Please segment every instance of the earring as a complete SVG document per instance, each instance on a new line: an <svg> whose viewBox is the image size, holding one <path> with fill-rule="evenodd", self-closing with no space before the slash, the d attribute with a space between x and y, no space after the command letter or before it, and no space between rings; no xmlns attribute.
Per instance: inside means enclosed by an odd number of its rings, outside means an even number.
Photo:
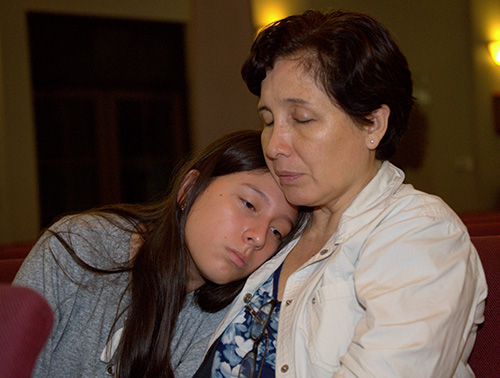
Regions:
<svg viewBox="0 0 500 378"><path fill-rule="evenodd" d="M184 202L183 205L182 203L180 207L181 211L183 211L185 210L185 206L186 206Z"/></svg>
<svg viewBox="0 0 500 378"><path fill-rule="evenodd" d="M374 140L372 138L370 141L371 144L374 144Z"/></svg>

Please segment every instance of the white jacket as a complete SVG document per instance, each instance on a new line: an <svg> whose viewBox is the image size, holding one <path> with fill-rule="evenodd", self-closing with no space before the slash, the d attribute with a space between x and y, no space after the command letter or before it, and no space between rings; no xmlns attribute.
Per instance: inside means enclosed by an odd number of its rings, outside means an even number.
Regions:
<svg viewBox="0 0 500 378"><path fill-rule="evenodd" d="M385 161L378 173L343 214L336 232L319 252L288 278L283 298L279 321L276 378L366 377L381 378L456 378L475 377L466 363L475 339L477 327L483 320L484 301L487 291L485 277L479 258L463 224L453 211L439 198L415 190L411 185L403 184L404 173ZM296 242L295 241L266 263L249 278L242 292L235 300L212 340L218 337L241 310L254 292L283 261Z"/></svg>

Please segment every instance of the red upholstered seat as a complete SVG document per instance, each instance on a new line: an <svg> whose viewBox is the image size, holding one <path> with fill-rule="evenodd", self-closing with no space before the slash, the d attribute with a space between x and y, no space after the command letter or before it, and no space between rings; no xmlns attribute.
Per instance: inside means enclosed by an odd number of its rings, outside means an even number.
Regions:
<svg viewBox="0 0 500 378"><path fill-rule="evenodd" d="M467 225L474 223L500 223L500 211L496 210L490 210L488 211L480 211L464 213L460 213L459 215L463 222Z"/></svg>
<svg viewBox="0 0 500 378"><path fill-rule="evenodd" d="M37 358L51 331L54 318L49 304L38 292L28 288L0 284L0 377L29 378Z"/></svg>
<svg viewBox="0 0 500 378"><path fill-rule="evenodd" d="M500 235L500 221L495 222L487 222L483 223L481 222L466 224L469 233L471 237L479 236Z"/></svg>
<svg viewBox="0 0 500 378"><path fill-rule="evenodd" d="M500 364L498 358L498 353L500 350L500 251L500 235L493 236L484 236L472 237L471 239L479 254L484 268L488 285L488 297L486 301L485 320L477 335L476 342L470 358L469 363L473 370L477 378L487 378L500 377Z"/></svg>
<svg viewBox="0 0 500 378"><path fill-rule="evenodd" d="M17 259L21 258L24 259L28 254L31 250L34 244L32 243L16 243L18 244L0 245L0 260L5 259Z"/></svg>
<svg viewBox="0 0 500 378"><path fill-rule="evenodd" d="M10 245L0 246L0 283L11 283L25 258L28 254L33 246L33 243L24 243L20 244L16 244Z"/></svg>
<svg viewBox="0 0 500 378"><path fill-rule="evenodd" d="M16 275L24 260L22 257L18 259L14 259L0 260L0 284L3 283L7 284L11 283L14 279Z"/></svg>

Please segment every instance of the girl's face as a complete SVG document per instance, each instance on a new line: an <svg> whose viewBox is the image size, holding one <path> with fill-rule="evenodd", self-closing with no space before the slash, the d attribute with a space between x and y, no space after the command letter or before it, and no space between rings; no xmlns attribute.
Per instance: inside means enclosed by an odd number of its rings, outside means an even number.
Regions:
<svg viewBox="0 0 500 378"><path fill-rule="evenodd" d="M204 284L206 280L219 284L224 284L244 278L250 274L274 254L282 238L290 232L297 215L297 209L289 204L268 170L260 171L240 172L216 178L195 201L187 218L185 229L186 242L192 259L188 283L188 291L194 290Z"/></svg>

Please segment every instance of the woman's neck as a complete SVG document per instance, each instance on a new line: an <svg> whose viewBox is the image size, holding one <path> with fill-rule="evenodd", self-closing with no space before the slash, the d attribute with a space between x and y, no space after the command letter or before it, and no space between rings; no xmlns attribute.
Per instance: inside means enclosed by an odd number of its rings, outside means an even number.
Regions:
<svg viewBox="0 0 500 378"><path fill-rule="evenodd" d="M329 237L337 230L340 219L343 214L359 194L369 183L376 175L381 166L382 162L378 160L375 160L360 179L356 185L342 195L328 203L314 209L310 223L308 227L310 229L305 231L319 238L327 236Z"/></svg>

